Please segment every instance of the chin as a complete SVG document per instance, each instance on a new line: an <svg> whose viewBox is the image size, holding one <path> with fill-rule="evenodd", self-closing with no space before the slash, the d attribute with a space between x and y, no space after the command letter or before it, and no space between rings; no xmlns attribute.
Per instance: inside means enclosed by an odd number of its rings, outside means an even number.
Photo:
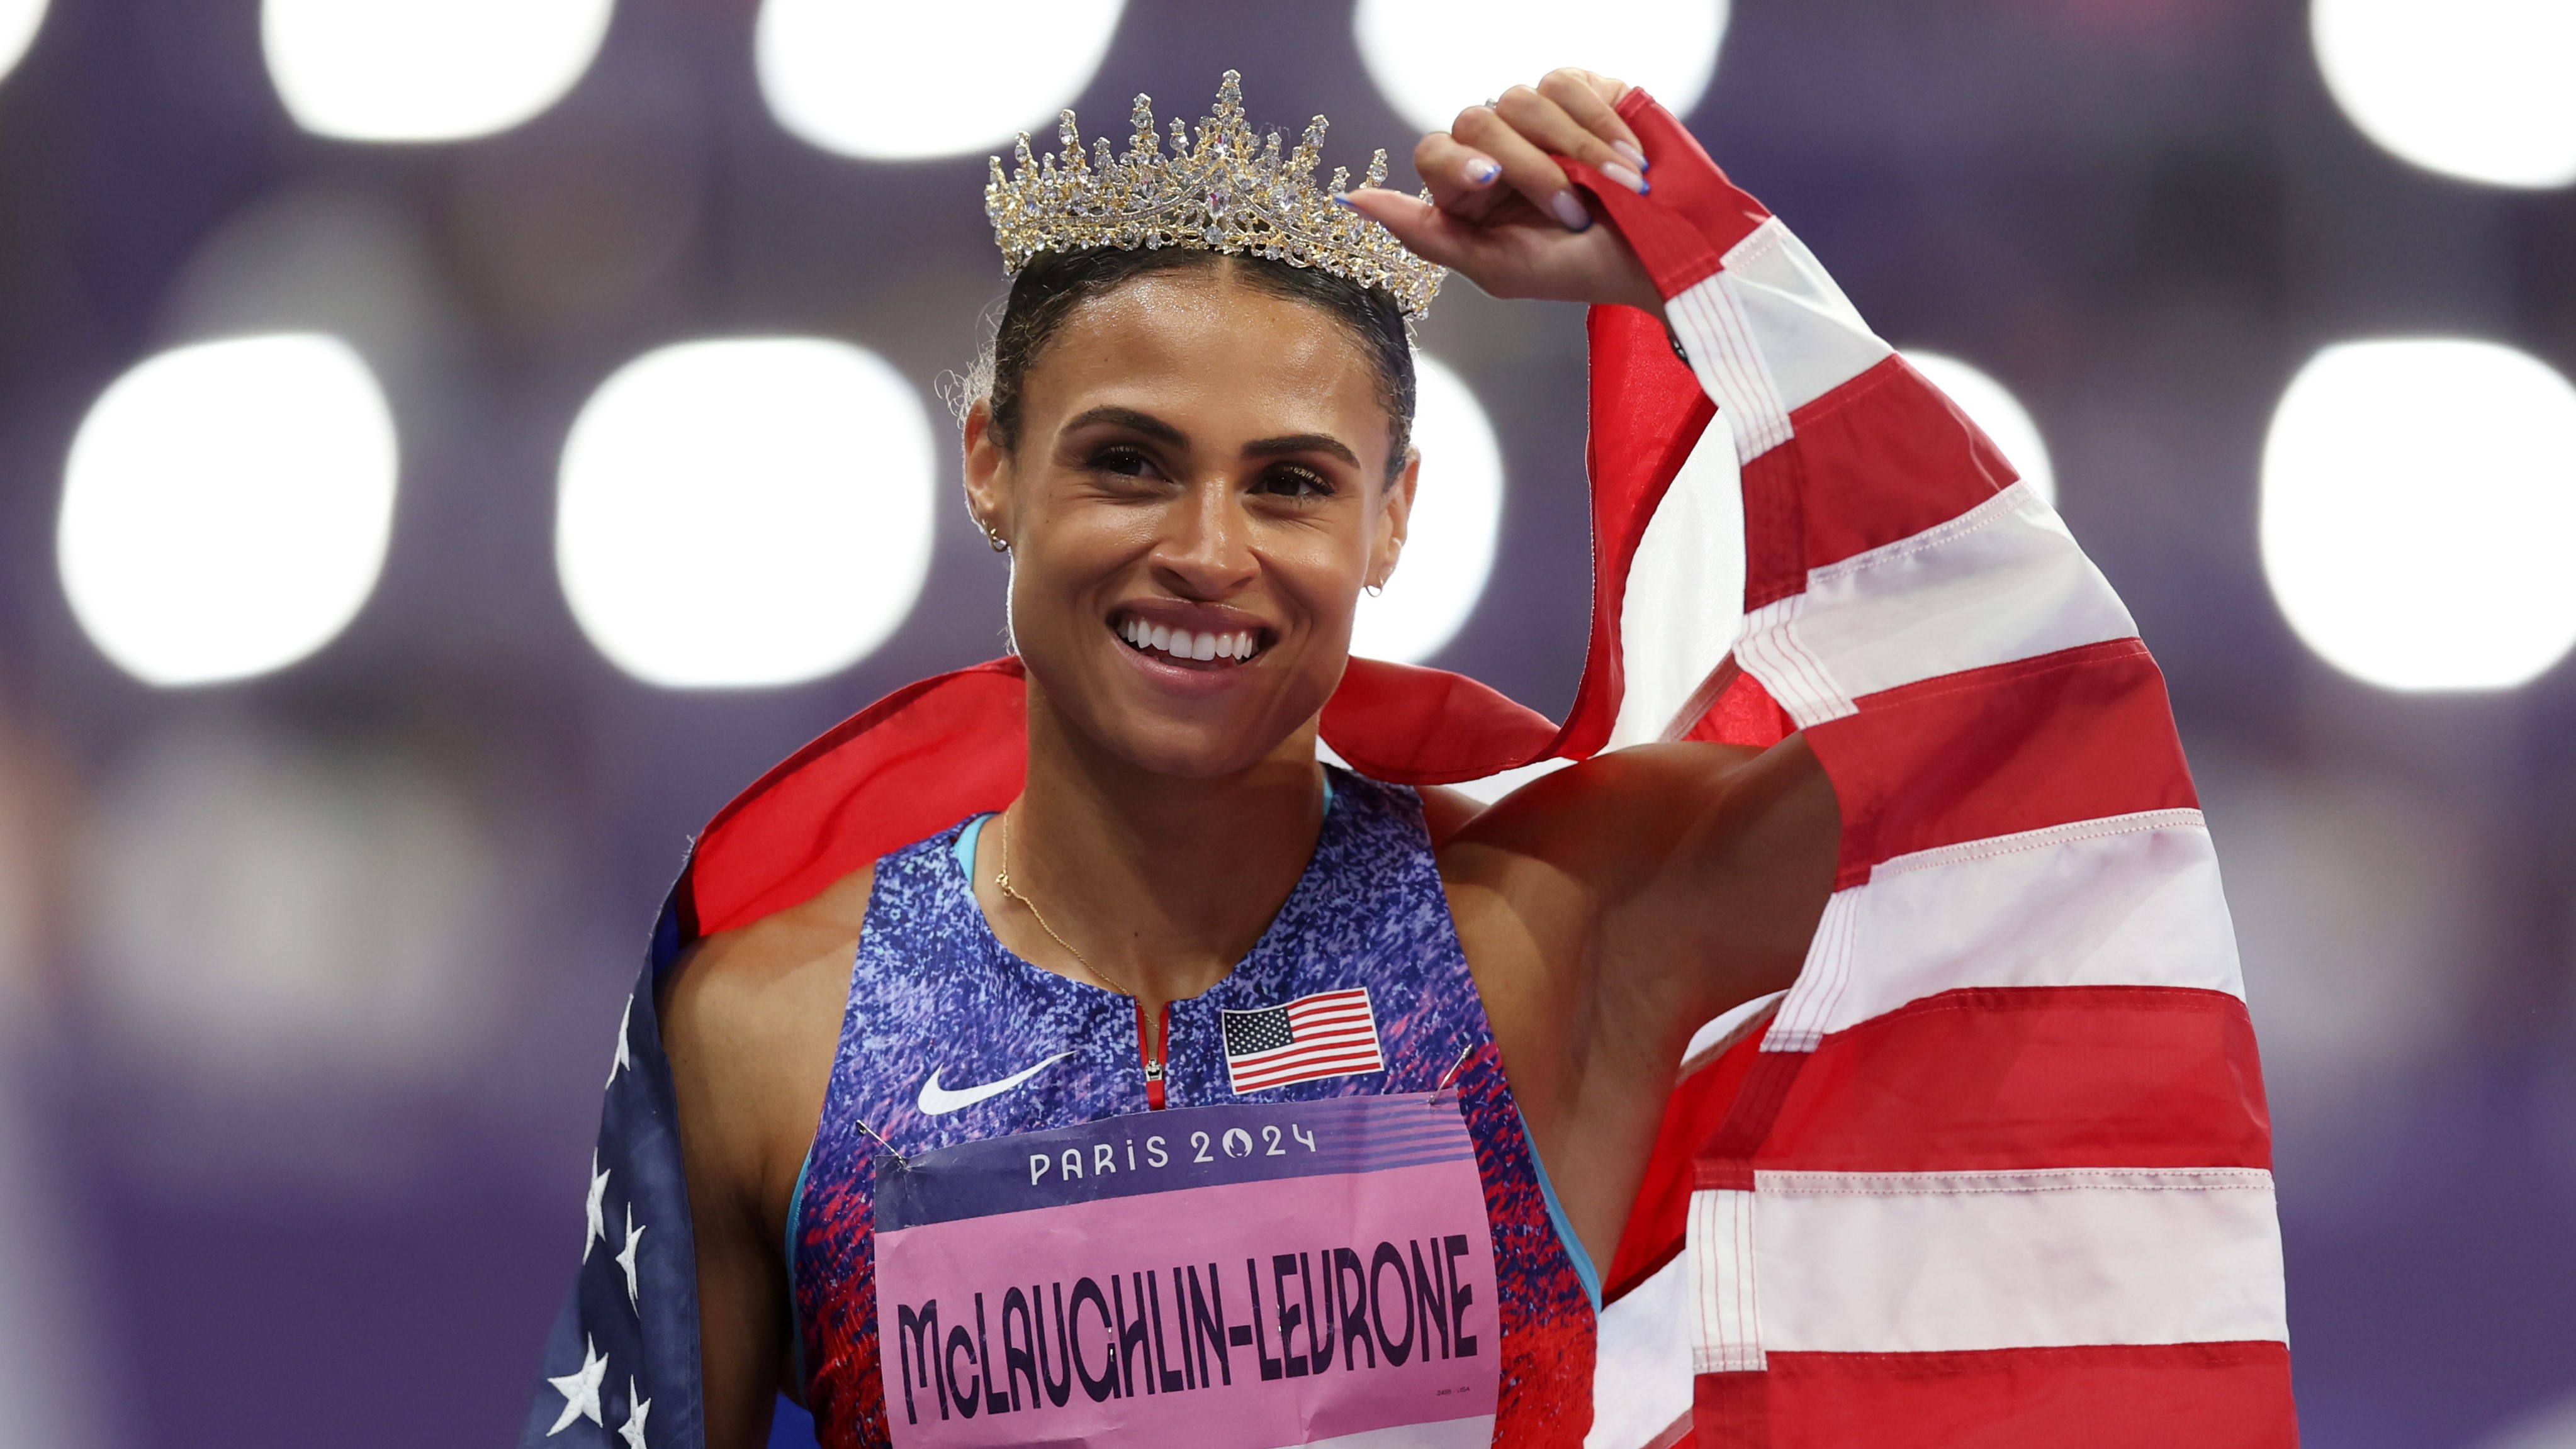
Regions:
<svg viewBox="0 0 2576 1449"><path fill-rule="evenodd" d="M1260 728L1223 728L1192 722L1128 720L1095 738L1106 748L1144 772L1173 778L1214 780L1234 777L1265 762L1295 733L1299 721L1282 728L1265 721Z"/></svg>
<svg viewBox="0 0 2576 1449"><path fill-rule="evenodd" d="M1053 668L1048 658L1026 658L1030 676L1061 723L1140 771L1171 778L1209 780L1231 778L1272 760L1320 711L1340 679L1344 659L1311 660L1295 645L1261 648L1231 665L1177 669L1167 660L1146 657L1123 639L1107 638L1076 649L1072 669Z"/></svg>

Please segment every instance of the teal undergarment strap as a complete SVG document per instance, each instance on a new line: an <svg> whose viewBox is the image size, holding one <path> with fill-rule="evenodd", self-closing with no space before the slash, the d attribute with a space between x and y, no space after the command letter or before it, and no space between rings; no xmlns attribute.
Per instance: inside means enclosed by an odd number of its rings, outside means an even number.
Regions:
<svg viewBox="0 0 2576 1449"><path fill-rule="evenodd" d="M1546 1168L1531 1138L1530 1161L1544 1200L1549 1220L1571 1261L1597 1317L1603 1306L1599 1273L1582 1240L1577 1236L1563 1210ZM1530 1136L1526 1117L1522 1114L1520 1121L1524 1137Z"/></svg>

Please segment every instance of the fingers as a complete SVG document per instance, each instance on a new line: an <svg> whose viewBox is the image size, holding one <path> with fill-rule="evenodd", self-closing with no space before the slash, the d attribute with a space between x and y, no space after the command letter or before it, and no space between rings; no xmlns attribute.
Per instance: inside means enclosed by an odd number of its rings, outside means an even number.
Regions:
<svg viewBox="0 0 2576 1449"><path fill-rule="evenodd" d="M1453 125L1453 137L1500 165L1500 183L1525 199L1543 215L1552 216L1569 231L1583 231L1593 223L1588 210L1572 188L1568 177L1544 149L1494 108L1478 106L1461 113ZM1508 95L1501 105L1512 106L1516 102Z"/></svg>
<svg viewBox="0 0 2576 1449"><path fill-rule="evenodd" d="M1541 95L1559 105L1575 121L1604 142L1639 174L1649 166L1638 137L1614 109L1628 89L1624 82L1579 69L1566 68L1549 73L1536 87Z"/></svg>
<svg viewBox="0 0 2576 1449"><path fill-rule="evenodd" d="M1435 200L1443 210L1464 211L1470 198L1490 195L1503 170L1489 155L1461 143L1449 132L1431 132L1421 139L1414 154L1415 170L1432 192Z"/></svg>
<svg viewBox="0 0 2576 1449"><path fill-rule="evenodd" d="M1497 108L1501 119L1526 139L1548 152L1586 162L1612 181L1642 194L1649 189L1639 169L1613 145L1621 142L1635 149L1635 137L1587 86L1572 82L1561 82L1554 88L1573 103L1591 107L1603 126L1615 127L1615 134L1605 134L1573 115L1566 106L1535 88L1515 87L1505 93Z"/></svg>
<svg viewBox="0 0 2576 1449"><path fill-rule="evenodd" d="M1487 239L1478 225L1449 216L1442 208L1424 203L1415 198L1384 189L1366 189L1345 193L1343 203L1382 225L1415 254L1437 265L1466 270L1477 260Z"/></svg>

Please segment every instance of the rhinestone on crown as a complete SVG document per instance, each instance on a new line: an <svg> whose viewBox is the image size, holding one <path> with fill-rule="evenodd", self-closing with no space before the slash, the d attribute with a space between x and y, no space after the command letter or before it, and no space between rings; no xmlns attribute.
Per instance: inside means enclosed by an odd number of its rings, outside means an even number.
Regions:
<svg viewBox="0 0 2576 1449"><path fill-rule="evenodd" d="M1328 122L1315 116L1294 150L1283 161L1281 132L1259 138L1243 117L1239 73L1224 72L1213 114L1197 123L1195 144L1181 120L1170 121L1172 156L1165 158L1148 96L1135 98L1132 140L1124 156L1114 156L1105 136L1088 158L1071 109L1060 113L1060 154L1035 155L1024 132L1015 146L1016 172L1006 180L999 156L992 157L985 202L1008 273L1015 274L1036 254L1112 246L1124 249L1176 246L1277 260L1389 290L1406 316L1423 315L1436 294L1446 270L1414 255L1381 225L1331 200L1348 189L1348 168L1335 168L1328 189L1319 191L1312 180ZM1387 174L1386 152L1378 150L1365 175L1365 186L1379 187Z"/></svg>

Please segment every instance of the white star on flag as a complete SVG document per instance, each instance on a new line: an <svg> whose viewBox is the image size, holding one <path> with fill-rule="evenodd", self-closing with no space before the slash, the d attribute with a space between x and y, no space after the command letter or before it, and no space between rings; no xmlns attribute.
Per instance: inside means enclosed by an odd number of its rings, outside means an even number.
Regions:
<svg viewBox="0 0 2576 1449"><path fill-rule="evenodd" d="M630 1376L629 1416L616 1432L624 1439L629 1449L646 1449L645 1427L651 1400L637 1398L637 1385Z"/></svg>
<svg viewBox="0 0 2576 1449"><path fill-rule="evenodd" d="M560 1416L548 1433L547 1438L559 1434L577 1418L586 1417L596 1424L604 1425L600 1400L600 1385L607 1368L607 1358L596 1354L592 1341L585 1338L584 1363L573 1374L549 1378L548 1382L565 1396L566 1404Z"/></svg>
<svg viewBox="0 0 2576 1449"><path fill-rule="evenodd" d="M632 1202L626 1204L626 1239L624 1247L616 1256L615 1260L623 1270L630 1296L630 1307L640 1315L640 1301L637 1272L637 1254L641 1236L645 1229L634 1223Z"/></svg>
<svg viewBox="0 0 2576 1449"><path fill-rule="evenodd" d="M631 1066L629 1043L629 1030L634 996L630 995L622 1012L611 1073L607 1085L614 1086L618 1072Z"/></svg>
<svg viewBox="0 0 2576 1449"><path fill-rule="evenodd" d="M585 1264L593 1242L607 1241L606 1225L604 1215L604 1196L611 1173L598 1169L596 1148L593 1157L593 1173L588 1191L586 1210L587 1229L583 1258Z"/></svg>

